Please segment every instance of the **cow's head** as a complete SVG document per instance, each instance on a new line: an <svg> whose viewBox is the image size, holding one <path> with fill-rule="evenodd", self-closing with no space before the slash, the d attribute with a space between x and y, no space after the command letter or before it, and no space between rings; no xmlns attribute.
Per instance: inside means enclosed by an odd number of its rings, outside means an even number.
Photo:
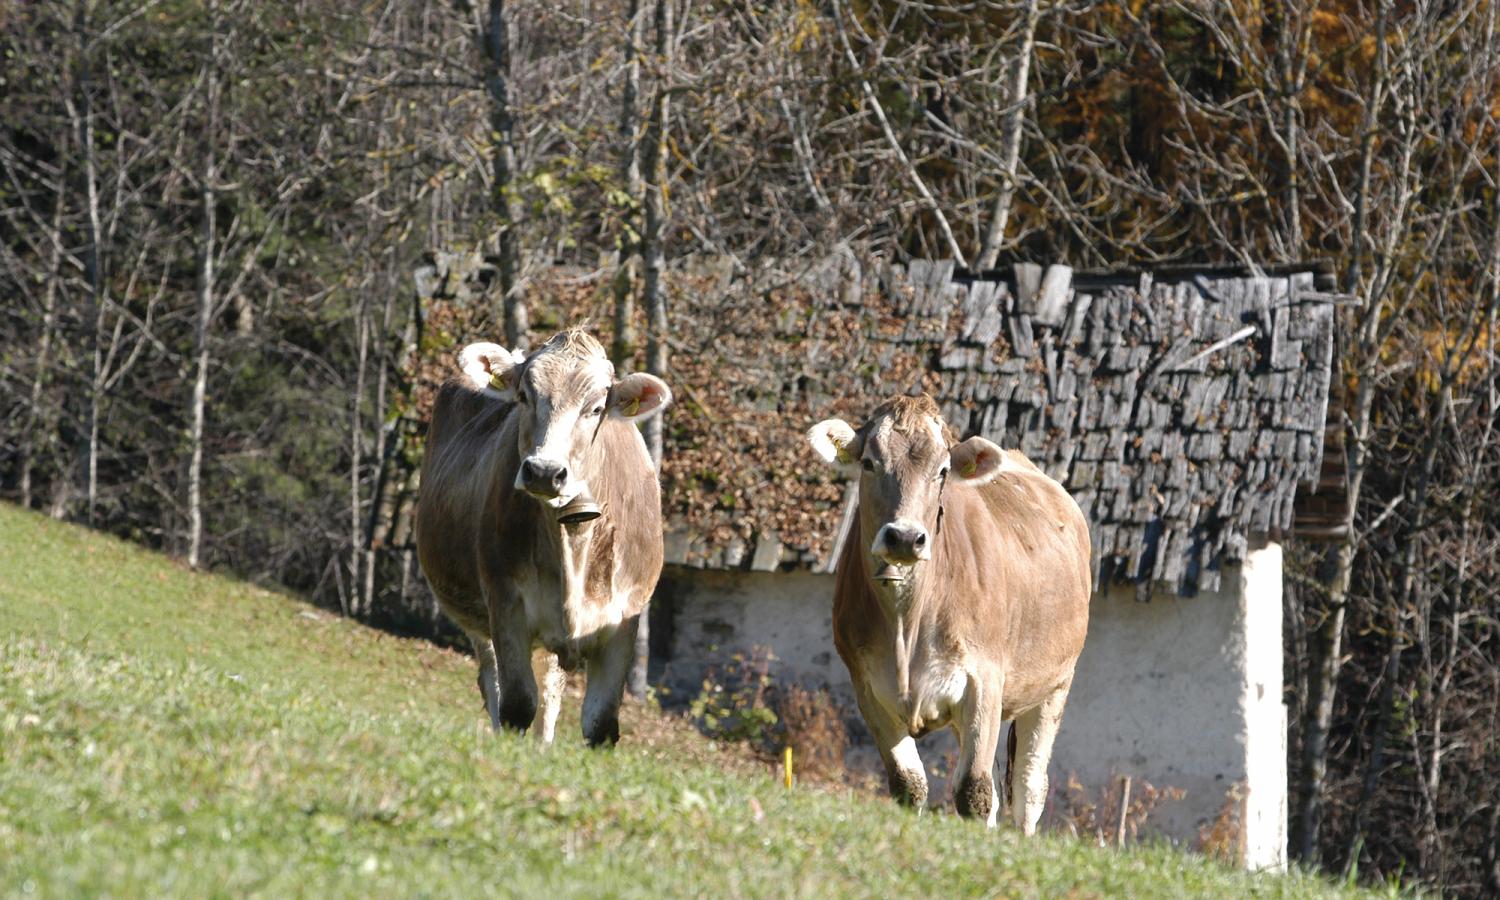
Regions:
<svg viewBox="0 0 1500 900"><path fill-rule="evenodd" d="M460 354L460 365L470 382L478 389L516 404L519 465L513 486L555 510L588 493L587 477L597 468L589 454L606 415L634 422L663 410L671 402L671 392L665 382L650 374L638 373L615 380L614 369L598 341L580 329L573 329L558 333L528 356L490 343L469 344Z"/></svg>
<svg viewBox="0 0 1500 900"><path fill-rule="evenodd" d="M944 490L968 488L993 480L1004 462L1003 451L990 441L976 436L957 444L932 398L924 394L919 396L900 396L882 403L859 430L838 419L822 421L808 431L808 441L823 460L859 473L859 503L864 534L873 538L868 550L873 573L890 572L892 567L909 572L917 562L930 558Z"/></svg>

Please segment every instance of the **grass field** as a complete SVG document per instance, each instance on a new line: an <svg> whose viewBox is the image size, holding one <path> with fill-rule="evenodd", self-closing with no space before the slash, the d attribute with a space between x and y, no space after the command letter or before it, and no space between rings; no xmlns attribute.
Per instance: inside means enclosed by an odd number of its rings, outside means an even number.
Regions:
<svg viewBox="0 0 1500 900"><path fill-rule="evenodd" d="M993 833L947 815L916 816L885 801L849 792L786 790L773 779L677 727L663 727L644 711L627 718L619 748L589 752L569 722L550 751L532 739L492 734L483 720L468 659L424 643L384 635L249 584L196 573L121 542L0 504L0 895L79 896L575 895L630 896L846 895L1157 896L1328 895L1341 890L1307 875L1251 876L1164 847L1105 852L1065 838L1023 840L1009 828Z"/></svg>

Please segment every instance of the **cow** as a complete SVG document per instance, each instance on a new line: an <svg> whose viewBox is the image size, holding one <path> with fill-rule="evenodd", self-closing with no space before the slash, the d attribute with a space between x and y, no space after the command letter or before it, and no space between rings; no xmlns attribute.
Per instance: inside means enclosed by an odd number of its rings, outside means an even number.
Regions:
<svg viewBox="0 0 1500 900"><path fill-rule="evenodd" d="M437 394L421 475L415 530L420 564L444 612L468 635L478 660L480 692L493 727L527 731L538 717L538 692L530 661L536 645L547 651L540 712L541 740L552 742L567 671L586 669L581 731L590 746L616 743L623 687L633 659L638 622L659 577L663 559L660 488L655 468L635 422L661 412L672 400L670 388L658 377L638 372L618 379L600 343L581 329L557 333L528 356L491 343L471 343L458 354L462 377L447 381Z"/></svg>
<svg viewBox="0 0 1500 900"><path fill-rule="evenodd" d="M859 430L836 418L817 423L806 436L820 458L858 475L857 506L837 564L833 616L834 643L853 681L859 709L878 745L893 797L921 809L927 804L927 778L913 738L949 725L962 744L954 796L957 812L995 824L999 801L991 776L1003 720L1013 720L1018 761L1011 776L1011 817L1027 836L1034 833L1046 799L1048 760L1086 633L1091 584L1090 543L1085 517L1067 491L1023 456L977 436L958 443L930 396L898 396L879 405Z"/></svg>

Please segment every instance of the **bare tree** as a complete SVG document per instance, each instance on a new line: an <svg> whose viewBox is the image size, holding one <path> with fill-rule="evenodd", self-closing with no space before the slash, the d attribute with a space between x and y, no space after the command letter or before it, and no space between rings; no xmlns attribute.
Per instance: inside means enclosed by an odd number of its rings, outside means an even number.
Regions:
<svg viewBox="0 0 1500 900"><path fill-rule="evenodd" d="M640 57L645 35L645 21L639 0L629 0L623 50L623 68L618 131L623 187L628 206L624 211L617 245L618 265L613 286L614 300L611 358L617 368L626 365L635 352L634 293L638 268L635 263L640 241L641 226L637 213L644 191L641 173L641 141L638 102L640 87ZM632 694L636 685L632 678Z"/></svg>
<svg viewBox="0 0 1500 900"><path fill-rule="evenodd" d="M1020 150L1026 123L1027 86L1039 10L1038 0L1027 0L1023 17L1021 41L1012 63L1012 73L1006 99L1010 107L1002 133L999 151L1001 160L1000 183L986 233L975 263L977 270L988 270L995 266L1004 237L1015 193Z"/></svg>
<svg viewBox="0 0 1500 900"><path fill-rule="evenodd" d="M215 189L218 178L216 145L220 138L220 73L222 66L219 5L215 0L208 3L209 27L209 49L203 68L203 144L197 182L201 219L198 253L197 296L194 336L193 373L189 403L189 458L187 478L188 536L187 563L192 568L199 568L203 537L202 472L206 393L210 361L209 334L215 310L216 203Z"/></svg>
<svg viewBox="0 0 1500 900"><path fill-rule="evenodd" d="M518 247L523 217L519 193L517 159L515 140L515 107L512 95L511 37L503 0L489 0L486 22L483 32L485 82L491 105L490 114L493 161L492 203L498 219L496 238L499 288L502 299L506 340L510 347L524 349L528 344L529 319L527 306L519 281Z"/></svg>

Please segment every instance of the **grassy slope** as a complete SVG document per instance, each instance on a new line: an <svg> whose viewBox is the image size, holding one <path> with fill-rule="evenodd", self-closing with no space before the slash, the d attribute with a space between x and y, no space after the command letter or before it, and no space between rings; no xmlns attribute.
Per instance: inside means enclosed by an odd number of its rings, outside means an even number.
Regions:
<svg viewBox="0 0 1500 900"><path fill-rule="evenodd" d="M1328 894L1329 886L1307 877L1249 877L1194 857L1152 847L1114 855L1060 837L1024 842L1006 828L994 834L941 814L919 818L880 799L783 789L768 777L716 766L712 757L634 741L629 720L619 749L590 753L570 726L553 749L484 727L468 660L422 643L385 636L244 583L192 573L145 551L0 504L0 895L39 889L43 895L471 894L488 887L506 893L903 895L936 889L946 894Z"/></svg>

